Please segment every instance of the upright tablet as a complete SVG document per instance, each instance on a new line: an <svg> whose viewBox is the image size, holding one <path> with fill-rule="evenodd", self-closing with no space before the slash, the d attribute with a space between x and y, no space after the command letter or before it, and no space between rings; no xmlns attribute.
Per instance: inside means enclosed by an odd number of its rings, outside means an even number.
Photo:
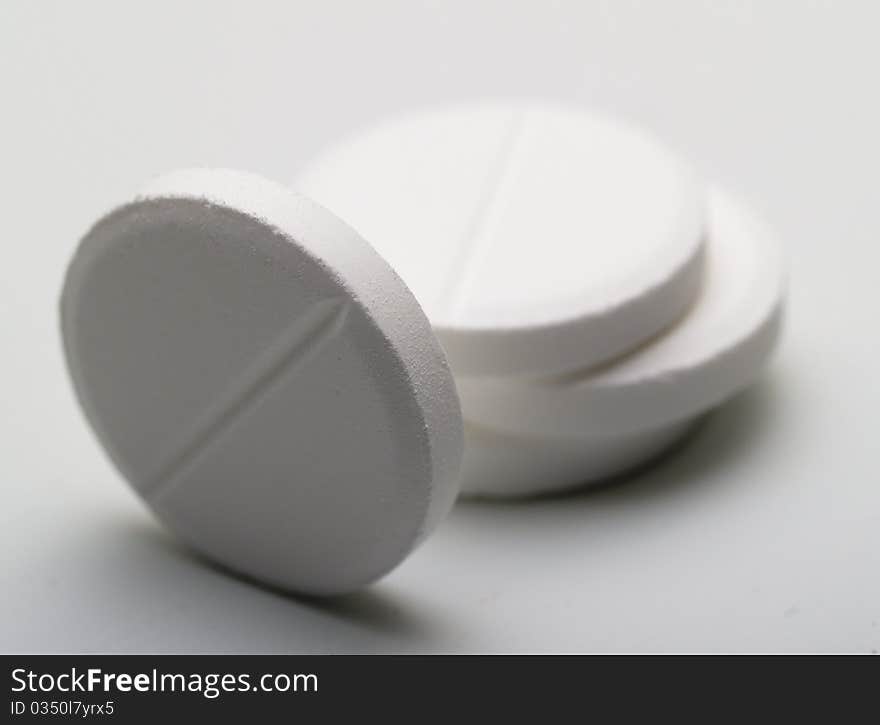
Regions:
<svg viewBox="0 0 880 725"><path fill-rule="evenodd" d="M402 560L448 511L457 493L462 440L460 407L449 368L419 305L395 273L355 232L321 207L261 178L234 171L181 171L156 181L139 197L105 216L86 234L68 270L61 305L63 341L76 392L90 422L110 457L160 519L192 546L223 565L270 584L314 595L351 591L384 574Z"/></svg>

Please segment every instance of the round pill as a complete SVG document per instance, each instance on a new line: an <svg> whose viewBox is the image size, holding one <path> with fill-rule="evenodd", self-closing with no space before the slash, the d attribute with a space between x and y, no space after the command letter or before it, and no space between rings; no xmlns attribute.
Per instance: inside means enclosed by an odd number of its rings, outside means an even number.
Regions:
<svg viewBox="0 0 880 725"><path fill-rule="evenodd" d="M447 512L457 495L463 434L459 402L448 365L416 300L389 266L354 231L318 205L259 177L230 171L198 170L172 173L150 185L142 195L99 220L81 242L66 276L61 309L63 342L75 390L90 423L112 460L163 522L198 551L234 570L279 587L320 595L351 591L377 578L398 564Z"/></svg>
<svg viewBox="0 0 880 725"><path fill-rule="evenodd" d="M699 300L678 325L638 351L602 369L540 382L517 383L485 379L457 379L465 418L503 430L537 435L620 434L664 425L706 411L752 382L766 363L776 344L782 319L784 278L780 249L772 233L741 204L720 191L710 193L709 230L706 274Z"/></svg>
<svg viewBox="0 0 880 725"><path fill-rule="evenodd" d="M457 376L553 375L600 363L627 352L676 321L694 299L699 285L704 224L702 190L689 169L653 137L626 125L579 111L536 105L502 105L419 113L381 124L332 147L309 163L293 185L353 225L397 270L424 307Z"/></svg>
<svg viewBox="0 0 880 725"><path fill-rule="evenodd" d="M593 485L630 472L650 462L683 438L694 426L698 419L690 419L655 428L619 435L548 437L505 433L465 422L465 449L462 466L462 493L471 497L500 498L526 497L558 493L585 486Z"/></svg>

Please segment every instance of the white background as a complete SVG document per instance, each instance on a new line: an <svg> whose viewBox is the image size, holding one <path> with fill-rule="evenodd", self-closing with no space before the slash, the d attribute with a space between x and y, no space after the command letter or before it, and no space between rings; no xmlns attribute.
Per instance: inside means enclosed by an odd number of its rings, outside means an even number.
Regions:
<svg viewBox="0 0 880 725"><path fill-rule="evenodd" d="M880 476L877 462L880 358L880 199L879 6L872 2L445 2L35 3L4 1L0 10L0 256L0 364L5 382L0 397L0 651L720 651L876 651L880 646ZM750 200L778 230L791 260L790 314L781 352L761 383L718 413L683 451L627 484L588 494L517 505L462 504L428 543L381 583L362 594L327 604L299 600L231 578L189 555L156 525L104 458L74 404L59 348L56 305L63 271L78 238L95 218L158 173L184 165L223 165L290 180L301 161L344 132L389 112L425 103L499 96L531 96L567 100L611 111L649 126L694 161L702 172Z"/></svg>

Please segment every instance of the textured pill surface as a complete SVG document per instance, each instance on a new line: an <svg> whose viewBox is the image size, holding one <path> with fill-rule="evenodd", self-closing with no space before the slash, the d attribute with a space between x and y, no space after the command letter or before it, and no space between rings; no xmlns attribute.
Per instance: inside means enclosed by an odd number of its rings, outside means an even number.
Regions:
<svg viewBox="0 0 880 725"><path fill-rule="evenodd" d="M496 380L458 379L465 418L504 430L543 435L618 434L665 425L705 411L751 383L761 371L776 345L782 318L784 294L784 272L780 248L774 235L742 204L721 191L711 192L706 276L697 302L679 324L636 352L604 368L548 381L515 384Z"/></svg>
<svg viewBox="0 0 880 725"><path fill-rule="evenodd" d="M462 439L460 408L448 365L417 302L393 271L356 233L325 210L286 189L252 175L216 170L196 170L173 173L154 182L140 197L105 216L85 236L69 268L62 297L62 334L72 379L85 413L112 460L163 522L194 547L228 567L271 584L307 593L329 594L354 590L394 568L448 511L457 492Z"/></svg>
<svg viewBox="0 0 880 725"><path fill-rule="evenodd" d="M425 308L457 375L550 375L599 363L628 351L676 321L694 299L699 285L704 224L702 188L685 164L648 134L619 122L573 110L537 105L500 105L420 113L385 122L333 146L314 159L295 180L293 185L353 225L396 269Z"/></svg>

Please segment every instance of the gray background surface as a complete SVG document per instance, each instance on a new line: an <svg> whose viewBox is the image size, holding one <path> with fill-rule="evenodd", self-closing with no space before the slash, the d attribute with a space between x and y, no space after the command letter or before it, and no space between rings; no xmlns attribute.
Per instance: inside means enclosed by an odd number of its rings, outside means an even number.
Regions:
<svg viewBox="0 0 880 725"><path fill-rule="evenodd" d="M880 348L878 335L880 214L877 4L870 2L352 2L59 3L4 2L0 11L0 195L4 227L0 287L3 386L0 425L0 651L566 651L647 650L876 651L880 646L880 477L877 462ZM716 414L685 448L627 484L584 495L517 505L462 504L434 537L388 578L364 593L328 605L302 601L231 578L189 555L159 529L101 454L72 399L58 342L56 305L63 270L79 236L97 216L157 173L187 165L223 165L288 180L306 157L347 130L395 110L433 102L500 96L563 99L611 111L651 126L707 174L759 207L782 236L791 262L790 316L781 352L763 382Z"/></svg>

